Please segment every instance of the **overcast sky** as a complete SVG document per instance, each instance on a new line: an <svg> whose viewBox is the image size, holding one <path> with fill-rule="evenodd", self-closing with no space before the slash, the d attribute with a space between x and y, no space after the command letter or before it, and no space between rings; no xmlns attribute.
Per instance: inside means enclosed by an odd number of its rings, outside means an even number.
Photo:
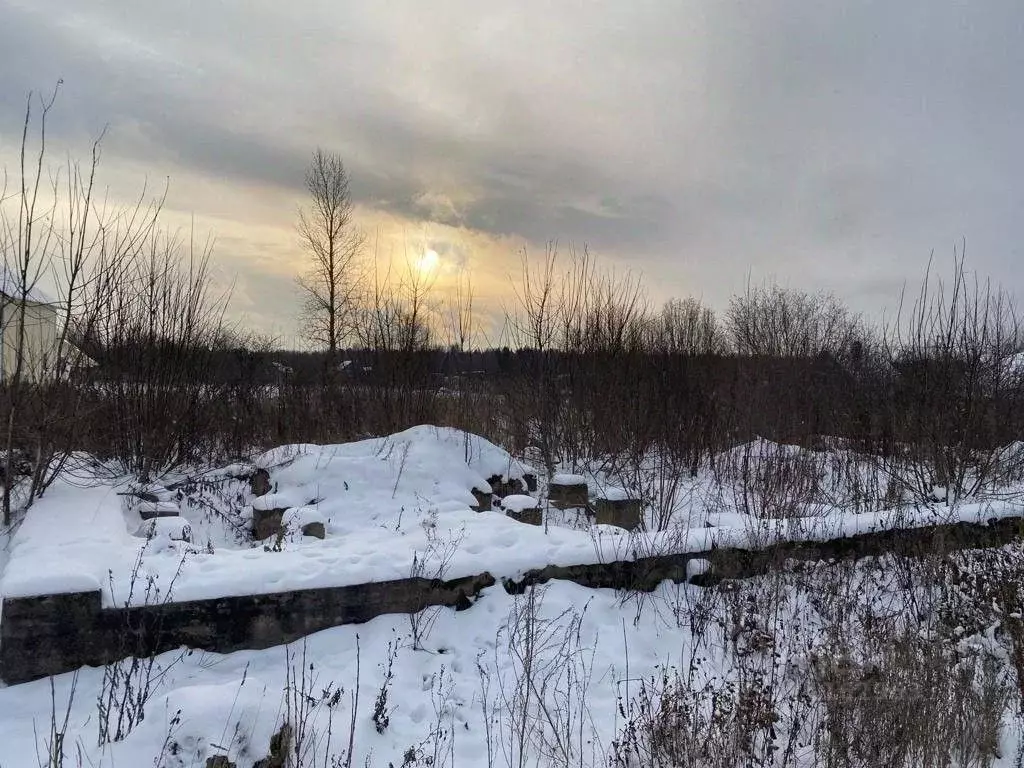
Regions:
<svg viewBox="0 0 1024 768"><path fill-rule="evenodd" d="M791 287L832 290L862 311L893 304L904 280L919 277L932 250L946 264L956 243L966 237L969 264L1024 297L1024 4L1017 0L861 0L853 2L746 0L567 2L261 0L185 1L0 0L0 156L10 162L28 91L65 81L51 127L53 144L77 152L106 125L102 177L117 197L170 178L170 216L216 234L218 270L235 284L235 312L288 341L294 337L296 299L292 279L302 263L293 228L305 163L316 145L340 153L349 167L361 224L388 253L438 251L445 276L468 268L481 301L497 307L524 246L535 252L548 240L584 245L616 268L642 270L653 298L697 294L719 308L749 279L774 278Z"/></svg>

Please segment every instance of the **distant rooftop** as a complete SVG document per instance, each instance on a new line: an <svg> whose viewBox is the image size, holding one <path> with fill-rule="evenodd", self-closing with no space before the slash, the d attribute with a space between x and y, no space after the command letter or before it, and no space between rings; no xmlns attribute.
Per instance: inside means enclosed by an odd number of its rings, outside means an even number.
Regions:
<svg viewBox="0 0 1024 768"><path fill-rule="evenodd" d="M23 293L19 276L11 272L4 267L0 267L0 294L15 299L21 299ZM44 304L53 304L57 302L47 293L41 290L37 286L33 286L28 291L25 297L29 302Z"/></svg>

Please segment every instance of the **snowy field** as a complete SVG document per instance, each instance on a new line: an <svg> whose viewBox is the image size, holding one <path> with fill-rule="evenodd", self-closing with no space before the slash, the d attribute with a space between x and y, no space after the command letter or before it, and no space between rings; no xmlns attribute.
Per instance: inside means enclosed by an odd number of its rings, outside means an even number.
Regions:
<svg viewBox="0 0 1024 768"><path fill-rule="evenodd" d="M357 627L342 627L311 635L305 646L307 672L316 679L309 687L317 698L326 689L343 691L336 706L318 705L315 714L317 765L329 754L346 752L359 648L359 700L354 765L402 765L405 752L422 744L432 756L434 736L441 735L440 750L447 752L435 765L466 766L488 765L480 668L492 677L491 706L497 706L499 678L520 663L509 645L507 621L516 600L499 587L488 590L470 612L440 611L424 651L411 650L407 617L387 616ZM76 677L65 674L55 681L58 706L66 703L72 684L77 684L68 742L81 743L97 765L152 766L168 735L182 748L178 755L165 755L162 766L202 766L209 755L226 752L246 766L266 754L271 735L284 717L287 658L284 647L264 651L179 658L167 653L158 662L171 669L161 680L160 696L149 706L146 719L124 740L101 749L96 746L96 700L103 683L101 670L85 669ZM586 702L586 733L593 727L608 732L616 720L616 701L627 672L623 643L628 641L632 674L653 672L658 664L670 664L679 651L676 628L629 627L623 636L622 619L630 617L613 592L591 592L572 584L552 584L539 610L542 621L553 621L552 636L569 628L572 612L582 614L577 658L591 669ZM45 729L52 696L48 680L0 690L0 743L5 744L0 766L34 765L33 727ZM386 708L389 725L379 734L372 716L392 648L397 648ZM493 749L498 749L499 730L508 713L495 713ZM332 745L326 745L327 725L333 719ZM303 644L295 644L288 651L301 657Z"/></svg>
<svg viewBox="0 0 1024 768"><path fill-rule="evenodd" d="M940 630L933 621L910 620L912 601L883 564L863 564L841 572L825 567L813 575L757 578L730 592L667 584L644 598L557 582L517 597L491 587L470 611L437 610L422 650L413 650L407 616L383 616L364 625L327 629L289 647L222 655L169 653L157 658L154 669L136 671L136 681L153 679L142 719L117 741L103 740L97 703L109 700L112 688L123 695L126 683L95 668L0 690L0 766L45 765L52 711L63 737L68 765L194 767L222 754L246 768L267 755L274 735L286 721L303 734L293 766L628 766L823 765L821 735L836 727L836 712L849 719L850 734L862 734L867 716L881 735L889 732L895 713L906 712L910 681L897 679L893 687L876 693L869 712L828 702L824 661L844 645L886 660L887 645L871 644L880 618L904 617L896 636L914 640L928 662ZM990 631L961 631L950 643L949 670L966 669L985 690L1007 699L1007 652ZM1020 723L1008 706L988 712L995 737L988 760L948 764L1014 766ZM652 762L645 725L653 716L658 726L678 729L680 762ZM941 707L963 691L926 688L916 705L945 730L951 722ZM849 661L865 681L877 674L869 660ZM966 716L977 717L983 705L959 698ZM678 701L665 697L681 685L689 692ZM823 704L808 695L821 686ZM854 586L853 599L839 585ZM884 760L850 765L886 765Z"/></svg>
<svg viewBox="0 0 1024 768"><path fill-rule="evenodd" d="M776 573L709 589L664 583L652 595L589 589L557 581L514 597L495 585L465 612L441 608L322 631L290 646L222 655L180 651L0 689L0 768L42 765L207 767L218 754L245 768L272 754L285 723L290 761L266 765L339 766L715 766L1017 765L1021 721L1014 660L1024 648L1013 635L1024 606L1015 593L987 591L989 574L1016 573L998 584L1024 582L1024 550L1011 544L980 560L971 552L913 565L885 557ZM646 532L592 525L583 511L547 509L540 527L516 522L499 509L476 513L474 493L496 475L505 483L537 470L480 438L449 429L418 427L393 436L343 445L281 447L244 464L162 479L162 485L64 478L33 506L6 548L0 590L7 597L101 588L106 606L150 601L139 579L161 591L155 598L181 600L342 585L420 575L449 578L487 571L500 578L550 564L567 565L709 549L713 545L762 546L780 538L823 539L895 527L1021 515L1021 507L1006 498L885 508L845 498L852 464L835 461L836 450L815 455L814 487L785 504L788 516L764 516L764 499L747 499L752 473L740 489L730 471L770 456L788 461L793 449L759 441L653 494L662 466L655 460L626 471L599 465L561 467L586 479L593 497L617 498L625 487L645 498ZM283 534L255 542L250 531L258 509L287 509ZM269 472L270 492L254 497L248 478L259 468ZM139 516L146 503L181 514L149 524ZM895 732L912 750L892 763L883 758ZM302 525L323 523L325 538L302 535ZM64 763L48 758L62 748Z"/></svg>

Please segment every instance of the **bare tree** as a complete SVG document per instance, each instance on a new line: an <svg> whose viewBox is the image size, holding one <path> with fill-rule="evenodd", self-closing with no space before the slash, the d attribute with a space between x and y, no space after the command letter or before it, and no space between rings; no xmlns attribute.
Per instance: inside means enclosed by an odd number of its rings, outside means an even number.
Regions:
<svg viewBox="0 0 1024 768"><path fill-rule="evenodd" d="M566 310L566 303L561 294L564 282L556 270L558 262L558 252L555 243L549 243L541 260L532 261L525 249L521 255L522 270L519 284L513 286L519 306L510 320L514 338L520 348L533 350L532 361L528 368L528 384L514 393L516 401L529 406L534 417L527 419L531 441L539 451L549 478L553 476L558 459L557 436L556 426L564 401L559 397L555 359L552 353L568 333L563 320Z"/></svg>
<svg viewBox="0 0 1024 768"><path fill-rule="evenodd" d="M446 302L446 312L441 318L449 347L462 353L473 348L476 334L474 309L473 302L474 296L471 277L467 271L461 271L458 276L458 280L453 293Z"/></svg>
<svg viewBox="0 0 1024 768"><path fill-rule="evenodd" d="M727 342L713 309L702 304L699 300L692 298L672 299L665 303L652 324L652 346L656 350L672 354L704 355L722 353L727 347Z"/></svg>
<svg viewBox="0 0 1024 768"><path fill-rule="evenodd" d="M297 280L304 298L303 317L310 340L327 348L327 370L334 371L337 365L337 349L351 332L357 306L361 277L358 260L366 238L353 224L348 173L340 156L318 148L314 153L306 174L305 183L310 199L309 207L299 211L298 233L311 262L308 272Z"/></svg>
<svg viewBox="0 0 1024 768"><path fill-rule="evenodd" d="M85 418L91 413L88 388L74 385L70 376L89 363L80 346L110 309L111 297L156 222L162 200L145 204L145 190L134 205L109 207L94 195L102 134L93 142L90 160L82 164L69 158L65 164L51 167L48 162L47 125L61 82L47 95L30 94L27 100L16 175L9 186L5 171L0 191L0 253L3 281L0 303L0 328L3 338L0 365L0 407L3 411L2 500L4 525L12 522L12 493L18 492L17 506L25 507L41 496L79 448Z"/></svg>
<svg viewBox="0 0 1024 768"><path fill-rule="evenodd" d="M897 441L884 467L892 482L914 501L942 501L953 505L961 500L1007 493L1008 479L1024 472L1024 453L1018 445L1024 396L1019 362L1024 340L1013 298L1001 288L966 271L963 243L954 253L951 276L943 282L929 263L913 306L901 309L883 342L896 375L892 388L890 421Z"/></svg>
<svg viewBox="0 0 1024 768"><path fill-rule="evenodd" d="M520 309L511 319L514 335L518 345L535 349L542 353L554 347L563 306L557 301L556 292L559 282L556 273L557 249L554 243L549 243L544 256L540 262L531 262L525 249L521 254L522 268L520 285L513 285Z"/></svg>
<svg viewBox="0 0 1024 768"><path fill-rule="evenodd" d="M735 351L742 355L781 357L810 357L827 351L833 353L844 351L863 336L860 317L854 315L832 294L821 292L814 294L792 289L786 289L774 284L757 287L748 285L744 295L733 297L725 314L725 324Z"/></svg>
<svg viewBox="0 0 1024 768"><path fill-rule="evenodd" d="M119 471L132 473L145 482L220 448L212 443L213 431L205 427L214 405L228 394L224 382L211 383L208 376L215 350L222 347L226 332L224 316L230 293L214 291L209 261L213 243L197 243L192 233L186 238L154 228L108 295L108 311L94 324L88 346L96 352L109 376L104 385L117 429L110 435L110 446Z"/></svg>
<svg viewBox="0 0 1024 768"><path fill-rule="evenodd" d="M382 273L377 268L378 261L375 255L372 282L362 300L351 308L351 334L356 343L365 348L377 351L398 352L408 355L428 349L433 341L434 334L429 297L434 285L434 278L418 270L407 257L405 275L397 279L393 276L391 259Z"/></svg>

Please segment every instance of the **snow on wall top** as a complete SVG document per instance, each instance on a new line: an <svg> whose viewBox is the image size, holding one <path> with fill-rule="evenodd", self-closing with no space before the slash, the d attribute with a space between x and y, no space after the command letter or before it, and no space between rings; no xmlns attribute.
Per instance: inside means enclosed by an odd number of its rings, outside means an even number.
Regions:
<svg viewBox="0 0 1024 768"><path fill-rule="evenodd" d="M94 591L103 585L108 556L137 548L139 540L130 535L128 526L120 511L120 501L111 487L78 488L58 480L29 511L13 538L9 560L0 580L0 595L13 597L60 592ZM138 518L136 527L142 524Z"/></svg>
<svg viewBox="0 0 1024 768"><path fill-rule="evenodd" d="M626 489L621 487L608 485L601 488L598 494L598 498L610 501L624 501L637 498L637 496Z"/></svg>
<svg viewBox="0 0 1024 768"><path fill-rule="evenodd" d="M550 482L553 485L567 486L572 485L587 485L587 479L584 475L560 473L554 475Z"/></svg>

